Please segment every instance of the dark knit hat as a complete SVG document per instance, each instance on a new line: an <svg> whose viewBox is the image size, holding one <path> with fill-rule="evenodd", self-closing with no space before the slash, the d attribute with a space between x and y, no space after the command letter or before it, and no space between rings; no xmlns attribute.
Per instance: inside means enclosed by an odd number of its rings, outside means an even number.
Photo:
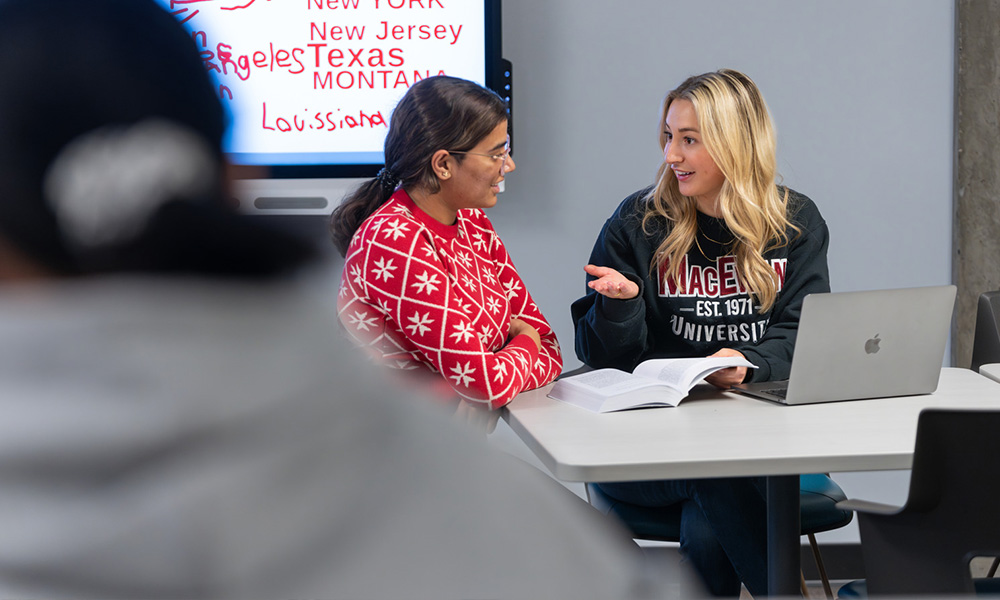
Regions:
<svg viewBox="0 0 1000 600"><path fill-rule="evenodd" d="M225 195L221 145L227 118L193 40L181 24L155 0L0 0L0 236L30 259L59 274L116 271L186 272L249 275L281 271L313 254L301 241L264 229L233 212Z"/></svg>

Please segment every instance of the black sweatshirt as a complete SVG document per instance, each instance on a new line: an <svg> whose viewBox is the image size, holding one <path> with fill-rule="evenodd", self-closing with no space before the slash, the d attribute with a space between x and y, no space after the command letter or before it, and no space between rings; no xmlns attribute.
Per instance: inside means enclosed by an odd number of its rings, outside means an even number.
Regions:
<svg viewBox="0 0 1000 600"><path fill-rule="evenodd" d="M652 255L666 235L666 225L661 218L648 234L641 229L647 188L626 198L603 227L589 259L592 264L614 268L639 285L639 296L628 300L609 299L588 288L585 296L572 303L571 312L575 327L577 357L594 368L613 367L629 371L645 359L706 356L726 347L741 351L758 369L748 369L748 381L780 380L788 377L802 303L806 294L830 291L827 255L829 236L827 225L812 200L789 189L788 217L800 230L788 229L789 243L766 253L764 257L778 273L781 286L774 308L763 314L737 279L735 258L728 252L733 237L722 220L698 213L698 240L688 252L680 276L685 285L679 287L668 283L664 270L650 274Z"/></svg>

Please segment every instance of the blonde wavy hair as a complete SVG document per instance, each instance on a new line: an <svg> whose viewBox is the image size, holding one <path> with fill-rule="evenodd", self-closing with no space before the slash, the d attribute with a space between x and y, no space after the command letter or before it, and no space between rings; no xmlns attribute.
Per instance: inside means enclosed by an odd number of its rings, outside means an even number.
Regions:
<svg viewBox="0 0 1000 600"><path fill-rule="evenodd" d="M735 70L724 69L689 78L668 94L664 102L660 123L660 150L666 147L666 133L663 126L670 106L677 99L689 99L695 110L703 143L725 178L718 200L721 216L736 239L734 250L738 276L760 305L760 312L765 313L774 306L778 292L777 274L763 257L765 253L788 243L787 229L799 230L788 219L788 189L779 190L776 181L776 138L768 109L757 87L749 77ZM697 201L680 193L677 180L669 164L665 162L658 169L656 185L646 197L646 208L642 223L644 231L649 232L653 223L667 222L668 233L655 252L650 268L658 270L666 263L667 276L676 284L680 284L679 272L682 260L695 242L697 229Z"/></svg>

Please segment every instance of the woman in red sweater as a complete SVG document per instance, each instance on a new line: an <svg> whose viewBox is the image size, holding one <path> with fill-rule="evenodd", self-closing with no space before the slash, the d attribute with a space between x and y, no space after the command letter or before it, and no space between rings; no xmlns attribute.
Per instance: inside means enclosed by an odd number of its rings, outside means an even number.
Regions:
<svg viewBox="0 0 1000 600"><path fill-rule="evenodd" d="M515 166L509 147L506 104L498 95L472 82L439 75L414 84L394 110L385 142L385 168L347 197L330 218L334 242L346 259L338 302L339 318L353 339L390 367L433 373L464 401L490 409L502 407L521 391L550 383L561 371L562 359L556 336L527 291L501 241L482 209L496 205L500 182Z"/></svg>

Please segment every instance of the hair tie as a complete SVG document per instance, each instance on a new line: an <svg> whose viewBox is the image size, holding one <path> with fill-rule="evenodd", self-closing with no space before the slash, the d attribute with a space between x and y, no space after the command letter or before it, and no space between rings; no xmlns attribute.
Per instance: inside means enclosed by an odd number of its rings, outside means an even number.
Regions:
<svg viewBox="0 0 1000 600"><path fill-rule="evenodd" d="M383 189L388 192L393 192L396 188L400 180L388 167L383 167L377 174L375 178Z"/></svg>

